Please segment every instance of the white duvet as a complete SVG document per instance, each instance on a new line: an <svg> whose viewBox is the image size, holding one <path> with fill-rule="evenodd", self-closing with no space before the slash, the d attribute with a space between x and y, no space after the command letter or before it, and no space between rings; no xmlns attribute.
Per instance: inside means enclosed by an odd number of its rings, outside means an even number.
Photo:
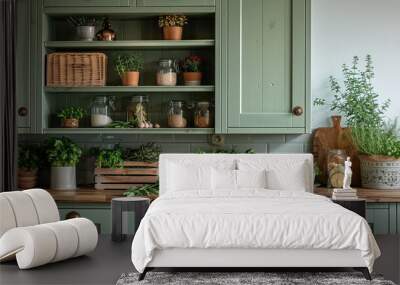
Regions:
<svg viewBox="0 0 400 285"><path fill-rule="evenodd" d="M152 258L155 249L176 248L242 248L305 249L355 249L360 250L367 267L372 271L374 260L380 256L380 251L365 219L319 195L296 191L283 191L259 189L249 189L240 191L211 193L192 191L176 192L164 195L153 202L142 221L134 238L132 246L132 261L136 269L141 273Z"/></svg>

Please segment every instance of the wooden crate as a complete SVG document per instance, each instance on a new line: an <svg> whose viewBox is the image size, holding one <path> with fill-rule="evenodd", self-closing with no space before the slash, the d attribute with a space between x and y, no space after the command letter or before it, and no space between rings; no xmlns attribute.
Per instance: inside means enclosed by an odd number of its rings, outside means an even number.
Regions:
<svg viewBox="0 0 400 285"><path fill-rule="evenodd" d="M147 162L143 162L125 161L123 167L124 168L95 168L95 189L106 189L110 190L117 189L127 189L130 187L141 186L145 184L150 184L158 182L158 162L152 163Z"/></svg>
<svg viewBox="0 0 400 285"><path fill-rule="evenodd" d="M77 86L104 86L106 82L107 56L103 53L88 52L84 53L80 52L73 53L55 52L47 55L47 77L46 83L48 87Z"/></svg>

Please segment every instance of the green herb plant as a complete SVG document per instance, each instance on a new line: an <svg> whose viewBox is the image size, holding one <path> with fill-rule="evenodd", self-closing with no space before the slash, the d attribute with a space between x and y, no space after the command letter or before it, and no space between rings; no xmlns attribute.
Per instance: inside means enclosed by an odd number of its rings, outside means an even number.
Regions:
<svg viewBox="0 0 400 285"><path fill-rule="evenodd" d="M129 187L127 191L122 194L129 197L134 196L153 196L158 195L159 191L159 183L157 182L154 184L147 184L142 186L134 187Z"/></svg>
<svg viewBox="0 0 400 285"><path fill-rule="evenodd" d="M132 54L130 55L118 55L114 63L116 72L117 72L120 77L126 72L135 71L139 71L143 69L143 59L140 55L136 54Z"/></svg>
<svg viewBox="0 0 400 285"><path fill-rule="evenodd" d="M194 55L187 57L182 61L181 66L182 70L185 72L201 72L202 62L202 61L201 57Z"/></svg>
<svg viewBox="0 0 400 285"><path fill-rule="evenodd" d="M67 20L72 26L95 26L96 24L97 19L95 17L81 16L70 16L72 17L68 17Z"/></svg>
<svg viewBox="0 0 400 285"><path fill-rule="evenodd" d="M18 167L22 169L25 169L29 171L31 170L35 170L39 167L40 161L40 147L35 145L21 145L19 146L18 157Z"/></svg>
<svg viewBox="0 0 400 285"><path fill-rule="evenodd" d="M164 16L159 16L159 22L158 20L159 27L166 27L177 26L182 27L188 23L187 20L188 20L187 16L183 15L166 15Z"/></svg>
<svg viewBox="0 0 400 285"><path fill-rule="evenodd" d="M122 149L118 146L117 146L113 148L115 149L106 149L100 150L100 151L97 157L96 163L96 167L101 168L122 168L124 160L123 159L123 154Z"/></svg>
<svg viewBox="0 0 400 285"><path fill-rule="evenodd" d="M240 152L238 151L233 147L229 149L218 148L212 149L198 149L197 152L199 154L204 154L208 153L215 154L236 154L240 153L251 154L255 154L255 151L251 148L248 149L243 152Z"/></svg>
<svg viewBox="0 0 400 285"><path fill-rule="evenodd" d="M47 141L45 145L46 153L49 163L53 166L60 167L69 166L73 166L77 165L79 161L82 154L81 148L71 140L65 137L60 138L52 138Z"/></svg>
<svg viewBox="0 0 400 285"><path fill-rule="evenodd" d="M124 159L128 161L136 161L151 162L155 162L159 160L159 156L161 152L161 148L153 143L148 143L140 146L136 149L126 149L124 153Z"/></svg>
<svg viewBox="0 0 400 285"><path fill-rule="evenodd" d="M86 111L83 108L79 107L70 106L63 109L59 112L57 114L58 117L64 119L76 119L78 120L82 118L86 115Z"/></svg>

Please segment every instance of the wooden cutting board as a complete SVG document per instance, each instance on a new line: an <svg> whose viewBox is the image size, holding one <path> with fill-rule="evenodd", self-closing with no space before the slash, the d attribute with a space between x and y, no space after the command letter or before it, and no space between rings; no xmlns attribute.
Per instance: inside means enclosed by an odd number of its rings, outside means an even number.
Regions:
<svg viewBox="0 0 400 285"><path fill-rule="evenodd" d="M319 128L315 130L313 138L313 150L314 160L321 171L320 181L326 185L328 177L327 172L327 158L329 150L336 149L340 149L345 150L346 154L351 157L353 174L352 179L352 186L357 187L361 185L360 178L360 164L357 150L353 144L350 135L350 128L341 128L341 116L332 116L333 127Z"/></svg>

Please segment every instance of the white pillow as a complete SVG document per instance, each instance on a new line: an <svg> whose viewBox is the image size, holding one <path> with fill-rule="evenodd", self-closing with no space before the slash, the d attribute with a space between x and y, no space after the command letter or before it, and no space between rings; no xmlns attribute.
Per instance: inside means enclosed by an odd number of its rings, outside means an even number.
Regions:
<svg viewBox="0 0 400 285"><path fill-rule="evenodd" d="M307 178L306 173L304 169L305 163L299 164L294 164L292 168L283 170L285 171L275 169L267 170L267 189L279 190L300 191L307 191Z"/></svg>
<svg viewBox="0 0 400 285"><path fill-rule="evenodd" d="M168 172L168 191L178 191L193 190L206 189L210 190L212 186L211 179L211 167L205 166L196 166L192 165L190 166L172 163L170 162Z"/></svg>
<svg viewBox="0 0 400 285"><path fill-rule="evenodd" d="M265 169L263 170L238 170L236 171L237 175L237 182L238 188L266 188L267 186L267 182L266 171Z"/></svg>
<svg viewBox="0 0 400 285"><path fill-rule="evenodd" d="M228 169L220 169L212 168L212 188L215 190L221 189L230 190L235 190L237 189L237 185L236 170Z"/></svg>

